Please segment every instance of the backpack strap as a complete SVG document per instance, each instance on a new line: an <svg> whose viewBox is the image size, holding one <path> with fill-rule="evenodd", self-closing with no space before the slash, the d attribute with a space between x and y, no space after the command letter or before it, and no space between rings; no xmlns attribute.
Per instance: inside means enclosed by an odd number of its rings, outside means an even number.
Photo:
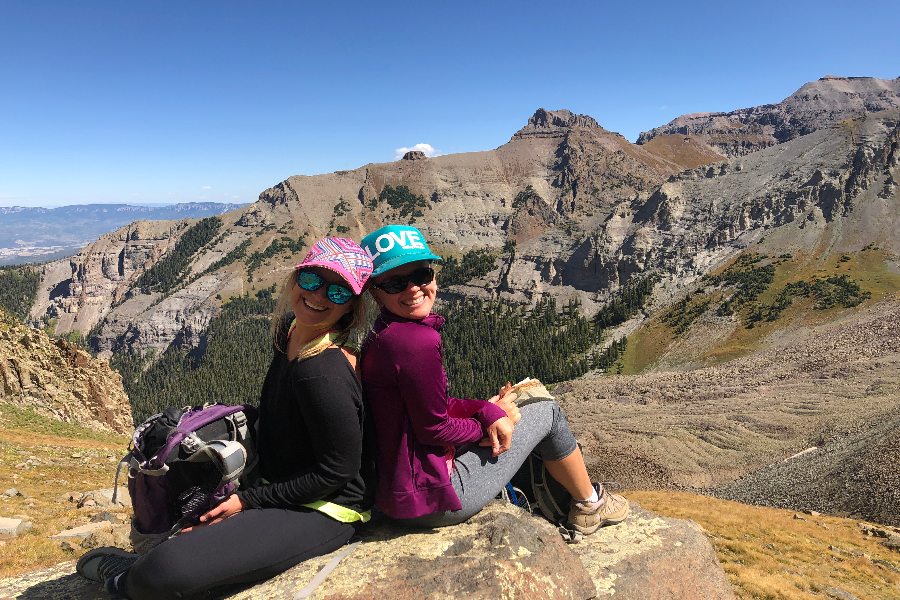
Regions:
<svg viewBox="0 0 900 600"><path fill-rule="evenodd" d="M246 464L247 454L246 450L240 442L234 441L215 440L207 443L202 441L199 450L186 459L185 462L213 462L222 474L220 485L236 479L240 474Z"/></svg>
<svg viewBox="0 0 900 600"><path fill-rule="evenodd" d="M559 524L556 529L563 539L565 543L570 544L580 543L585 535L573 528L566 527L564 524Z"/></svg>

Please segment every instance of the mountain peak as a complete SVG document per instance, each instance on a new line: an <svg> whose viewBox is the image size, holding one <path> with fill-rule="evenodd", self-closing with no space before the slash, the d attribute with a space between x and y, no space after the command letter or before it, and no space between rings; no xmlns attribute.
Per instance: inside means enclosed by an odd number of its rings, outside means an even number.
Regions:
<svg viewBox="0 0 900 600"><path fill-rule="evenodd" d="M594 118L587 115L576 114L567 109L549 110L540 107L529 119L527 125L514 134L513 138L540 137L555 137L563 135L573 128L580 127L604 131Z"/></svg>

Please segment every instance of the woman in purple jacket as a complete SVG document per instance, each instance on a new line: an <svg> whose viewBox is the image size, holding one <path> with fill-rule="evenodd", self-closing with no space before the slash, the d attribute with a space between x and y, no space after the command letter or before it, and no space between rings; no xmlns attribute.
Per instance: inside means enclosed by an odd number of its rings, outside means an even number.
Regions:
<svg viewBox="0 0 900 600"><path fill-rule="evenodd" d="M375 505L388 516L414 525L437 527L461 523L475 514L500 492L533 450L541 456L549 473L573 495L569 516L570 525L584 534L594 533L601 525L619 523L629 512L627 500L590 481L583 458L561 408L554 401L538 402L517 409L513 394L484 401L449 397L440 333L445 318L431 312L438 290L431 261L441 258L431 252L421 232L412 226L388 225L366 236L361 244L373 259L374 268L369 289L382 310L362 349L362 384L376 427L378 480Z"/></svg>

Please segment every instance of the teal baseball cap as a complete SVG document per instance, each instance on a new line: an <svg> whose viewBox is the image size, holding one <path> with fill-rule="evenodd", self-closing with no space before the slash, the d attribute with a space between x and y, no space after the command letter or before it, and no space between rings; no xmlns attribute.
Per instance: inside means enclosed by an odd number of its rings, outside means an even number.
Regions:
<svg viewBox="0 0 900 600"><path fill-rule="evenodd" d="M407 263L425 260L438 260L442 258L431 251L421 231L415 227L407 225L387 225L365 236L360 244L372 260L374 267L372 278Z"/></svg>

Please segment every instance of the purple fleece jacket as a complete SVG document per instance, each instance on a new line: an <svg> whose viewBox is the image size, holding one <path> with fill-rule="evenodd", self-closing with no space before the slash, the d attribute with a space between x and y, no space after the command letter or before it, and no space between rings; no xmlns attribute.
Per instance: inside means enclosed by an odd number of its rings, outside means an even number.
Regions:
<svg viewBox="0 0 900 600"><path fill-rule="evenodd" d="M446 461L447 449L479 441L493 422L506 415L504 409L485 401L448 397L448 382L444 368L440 332L445 318L434 313L421 320L409 320L383 310L363 346L361 366L364 392L371 409L376 432L378 482L375 503L381 511L393 518L411 518L441 511L462 509L451 484Z"/></svg>

